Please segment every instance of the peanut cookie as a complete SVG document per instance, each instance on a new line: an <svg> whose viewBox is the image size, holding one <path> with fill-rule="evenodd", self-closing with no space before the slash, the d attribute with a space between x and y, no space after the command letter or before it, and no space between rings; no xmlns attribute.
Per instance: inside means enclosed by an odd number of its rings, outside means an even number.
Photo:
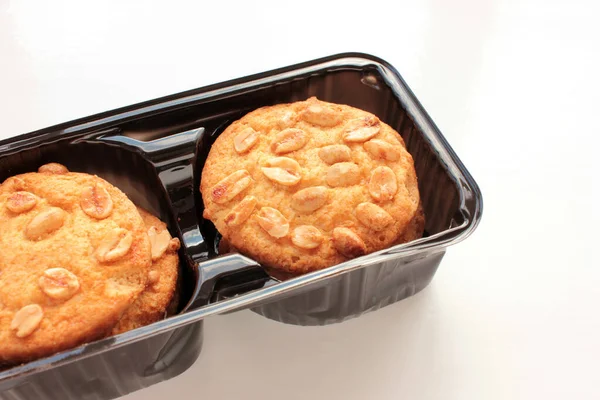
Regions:
<svg viewBox="0 0 600 400"><path fill-rule="evenodd" d="M41 167L37 173L28 173L8 178L0 187L0 363L17 363L52 354L104 336L109 333L125 311L135 300L145 287L151 264L150 242L143 221L132 202L117 188L97 176L71 172L59 164L49 164Z"/></svg>
<svg viewBox="0 0 600 400"><path fill-rule="evenodd" d="M179 258L177 252L180 246L179 238L172 238L165 223L145 210L138 207L139 212L143 220L150 239L152 255L152 266L148 274L148 279L146 288L138 298L126 311L121 319L113 329L112 334L117 334L150 324L163 318L168 312L177 307L177 299L176 295L179 267Z"/></svg>
<svg viewBox="0 0 600 400"><path fill-rule="evenodd" d="M202 172L200 189L205 207L203 216L212 222L230 245L268 267L295 273L303 273L319 269L422 236L424 226L417 181L413 160L399 134L372 114L346 105L328 103L312 98L305 101L259 108L229 125L213 144Z"/></svg>

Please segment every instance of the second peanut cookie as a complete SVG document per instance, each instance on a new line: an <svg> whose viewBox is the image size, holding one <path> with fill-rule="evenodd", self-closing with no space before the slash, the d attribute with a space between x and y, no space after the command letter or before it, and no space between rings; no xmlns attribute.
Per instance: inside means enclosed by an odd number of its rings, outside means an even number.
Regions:
<svg viewBox="0 0 600 400"><path fill-rule="evenodd" d="M350 106L330 103L311 98L305 101L259 108L231 124L217 139L211 149L202 172L200 188L205 208L204 217L212 221L223 236L232 246L268 267L296 273L302 273L319 269L399 243L415 239L422 235L424 222L413 160L399 134L372 114Z"/></svg>

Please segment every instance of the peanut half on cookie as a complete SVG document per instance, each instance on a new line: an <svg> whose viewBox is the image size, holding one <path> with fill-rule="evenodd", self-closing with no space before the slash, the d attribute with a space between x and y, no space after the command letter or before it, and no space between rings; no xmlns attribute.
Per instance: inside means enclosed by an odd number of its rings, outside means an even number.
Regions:
<svg viewBox="0 0 600 400"><path fill-rule="evenodd" d="M354 107L320 101L313 97L305 101L260 108L249 113L226 128L213 144L202 172L200 189L204 204L204 217L212 221L227 243L267 267L293 273L303 273L324 268L356 257L421 237L424 229L424 219L413 160L399 134L372 114Z"/></svg>
<svg viewBox="0 0 600 400"><path fill-rule="evenodd" d="M49 355L105 336L145 289L152 261L150 243L144 223L134 204L118 189L101 178L89 174L70 172L61 164L46 164L34 173L28 173L8 178L0 187L0 364L14 364Z"/></svg>

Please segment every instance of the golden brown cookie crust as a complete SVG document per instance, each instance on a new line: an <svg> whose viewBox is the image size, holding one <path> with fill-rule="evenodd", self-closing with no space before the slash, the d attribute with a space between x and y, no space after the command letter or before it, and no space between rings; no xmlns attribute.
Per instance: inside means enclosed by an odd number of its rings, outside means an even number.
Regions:
<svg viewBox="0 0 600 400"><path fill-rule="evenodd" d="M0 311L0 363L17 363L49 355L104 336L111 330L123 313L144 289L151 263L149 240L142 220L133 203L118 189L99 177L81 173L66 172L54 165L37 173L29 173L9 178L0 187Z"/></svg>
<svg viewBox="0 0 600 400"><path fill-rule="evenodd" d="M321 269L360 255L383 249L404 239L422 236L422 226L413 223L420 201L416 175L412 158L399 134L372 114L349 106L324 102L311 98L305 101L259 108L231 124L215 141L204 166L200 187L205 207L204 216L212 221L223 236L232 246L268 267L299 273Z"/></svg>
<svg viewBox="0 0 600 400"><path fill-rule="evenodd" d="M423 209L421 204L419 204L417 211L411 222L408 225L406 229L395 244L407 243L422 237L424 231L425 221ZM302 275L302 272L292 272L273 268L265 267L270 276L281 281L283 281ZM230 244L225 238L221 238L218 247L218 251L220 255L231 253L239 253L239 250L232 246Z"/></svg>
<svg viewBox="0 0 600 400"><path fill-rule="evenodd" d="M163 253L152 263L146 288L137 299L126 311L121 319L113 329L111 334L118 334L150 324L164 318L166 313L176 307L176 293L179 269L179 258L177 252L180 245L178 238L169 238L168 244ZM155 228L158 233L168 232L166 224L143 208L137 207L147 229Z"/></svg>

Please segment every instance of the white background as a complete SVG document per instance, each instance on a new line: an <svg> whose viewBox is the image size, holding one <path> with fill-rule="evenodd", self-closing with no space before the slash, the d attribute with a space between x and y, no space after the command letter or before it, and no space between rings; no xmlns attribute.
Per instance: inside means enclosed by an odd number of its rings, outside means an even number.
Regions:
<svg viewBox="0 0 600 400"><path fill-rule="evenodd" d="M0 137L8 137L105 110L344 51L361 51L383 57L400 71L480 185L484 196L484 221L472 237L449 250L432 284L417 296L337 326L305 328L278 324L247 311L207 320L205 347L197 363L181 376L128 396L127 400L200 398L209 399L595 399L600 398L600 297L598 160L600 91L600 30L598 2L538 0L502 1L481 0L373 1L330 3L325 1L273 2L248 1L240 4L218 1L181 4L174 2L43 1L0 2Z"/></svg>

